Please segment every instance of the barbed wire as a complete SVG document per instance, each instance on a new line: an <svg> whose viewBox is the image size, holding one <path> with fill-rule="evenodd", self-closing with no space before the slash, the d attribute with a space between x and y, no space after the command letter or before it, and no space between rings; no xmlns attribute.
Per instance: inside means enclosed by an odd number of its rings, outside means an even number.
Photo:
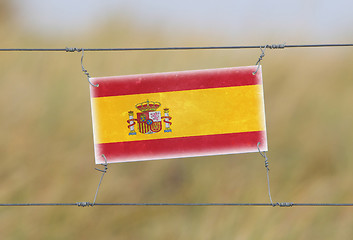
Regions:
<svg viewBox="0 0 353 240"><path fill-rule="evenodd" d="M265 45L231 46L206 46L184 47L147 47L125 48L72 48L68 47L64 48L0 48L0 51L7 52L17 51L18 52L65 52L98 51L161 51L184 50L210 50L243 49L257 49L261 48L272 49L298 48L307 48L330 47L353 47L353 43L332 43L328 44L276 44Z"/></svg>

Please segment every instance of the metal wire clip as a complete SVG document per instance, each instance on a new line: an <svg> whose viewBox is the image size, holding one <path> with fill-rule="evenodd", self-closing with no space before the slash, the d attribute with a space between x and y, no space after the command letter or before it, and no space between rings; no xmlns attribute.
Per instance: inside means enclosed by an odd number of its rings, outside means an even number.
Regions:
<svg viewBox="0 0 353 240"><path fill-rule="evenodd" d="M257 65L257 67L256 71L251 74L255 75L257 73L260 67L260 63L265 55L265 51L268 45L265 45L264 49L263 50L261 46L260 45L261 54L258 60L255 65Z"/></svg>
<svg viewBox="0 0 353 240"><path fill-rule="evenodd" d="M104 154L102 154L103 159L104 157L105 163L101 165L105 166L104 167L104 169L103 170L96 168L94 168L98 171L102 172L102 175L100 181L98 185L94 199L94 200L91 206L94 206L95 204L99 189L104 176L107 171L108 167L107 159L106 158Z"/></svg>
<svg viewBox="0 0 353 240"><path fill-rule="evenodd" d="M84 54L84 50L82 47L81 52L82 50L81 63L81 67L83 72L87 77L88 82L94 87L99 87L99 84L96 84L96 85L91 82L90 79L91 78L87 70L84 68L83 63Z"/></svg>
<svg viewBox="0 0 353 240"><path fill-rule="evenodd" d="M273 203L271 195L270 184L269 173L270 169L269 168L269 164L268 159L265 152L261 152L260 148L259 147L261 143L262 142L258 142L257 145L258 150L260 154L265 160L265 167L267 171L266 170L267 176L268 192L268 193L270 201L273 206L275 206L277 205Z"/></svg>

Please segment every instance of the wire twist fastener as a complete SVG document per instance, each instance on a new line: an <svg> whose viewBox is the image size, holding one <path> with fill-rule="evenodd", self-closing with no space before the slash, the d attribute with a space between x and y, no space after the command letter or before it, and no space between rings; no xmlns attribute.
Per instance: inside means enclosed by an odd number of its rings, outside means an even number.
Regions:
<svg viewBox="0 0 353 240"><path fill-rule="evenodd" d="M86 206L90 207L88 206L93 206L93 204L89 202L78 202L75 204L79 207L88 207Z"/></svg>
<svg viewBox="0 0 353 240"><path fill-rule="evenodd" d="M265 55L265 52L266 48L273 49L284 49L286 47L285 43L283 44L279 44L265 45L263 49L262 46L260 46L261 54L258 60L255 65L257 65L257 67L256 71L251 74L255 75L257 73L260 67L260 63Z"/></svg>
<svg viewBox="0 0 353 240"><path fill-rule="evenodd" d="M278 202L275 204L273 204L273 207L277 206L282 207L291 207L295 204L292 202L284 202L280 203Z"/></svg>
<svg viewBox="0 0 353 240"><path fill-rule="evenodd" d="M285 43L281 44L278 44L266 45L266 48L273 49L284 49L286 47Z"/></svg>
<svg viewBox="0 0 353 240"><path fill-rule="evenodd" d="M65 50L67 52L80 52L84 50L81 48L77 48L73 47L75 48L66 47Z"/></svg>

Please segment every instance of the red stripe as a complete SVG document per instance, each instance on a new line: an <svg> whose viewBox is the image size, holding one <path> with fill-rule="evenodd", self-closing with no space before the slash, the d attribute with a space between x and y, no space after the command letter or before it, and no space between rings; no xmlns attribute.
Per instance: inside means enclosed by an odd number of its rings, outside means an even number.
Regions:
<svg viewBox="0 0 353 240"><path fill-rule="evenodd" d="M135 161L185 157L228 154L250 152L254 152L258 151L256 143L261 142L260 149L263 151L267 151L267 146L266 131L255 131L257 132L252 132L225 134L203 136L199 136L175 138L126 142L95 144L96 164L105 162L101 157L103 153L109 162L118 162Z"/></svg>
<svg viewBox="0 0 353 240"><path fill-rule="evenodd" d="M150 93L188 90L210 88L240 86L262 84L261 75L261 68L256 75L251 74L256 70L256 66L251 66L249 67L225 68L221 69L199 70L178 72L147 74L122 76L112 77L92 78L91 81L94 84L99 84L99 87L95 87L91 86L91 97L102 97L124 95Z"/></svg>

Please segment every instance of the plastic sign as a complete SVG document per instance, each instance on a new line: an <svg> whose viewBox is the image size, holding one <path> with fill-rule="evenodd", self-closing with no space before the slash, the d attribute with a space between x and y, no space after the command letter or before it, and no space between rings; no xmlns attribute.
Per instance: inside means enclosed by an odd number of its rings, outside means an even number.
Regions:
<svg viewBox="0 0 353 240"><path fill-rule="evenodd" d="M267 151L267 143L261 67L255 75L251 74L256 70L257 66L244 67L204 70L109 77L94 78L90 79L93 84L99 84L99 87L90 86L94 138L95 158L97 164L105 163L101 154L105 155L109 163L201 156L253 152L258 151L257 145L260 141L260 151Z"/></svg>

